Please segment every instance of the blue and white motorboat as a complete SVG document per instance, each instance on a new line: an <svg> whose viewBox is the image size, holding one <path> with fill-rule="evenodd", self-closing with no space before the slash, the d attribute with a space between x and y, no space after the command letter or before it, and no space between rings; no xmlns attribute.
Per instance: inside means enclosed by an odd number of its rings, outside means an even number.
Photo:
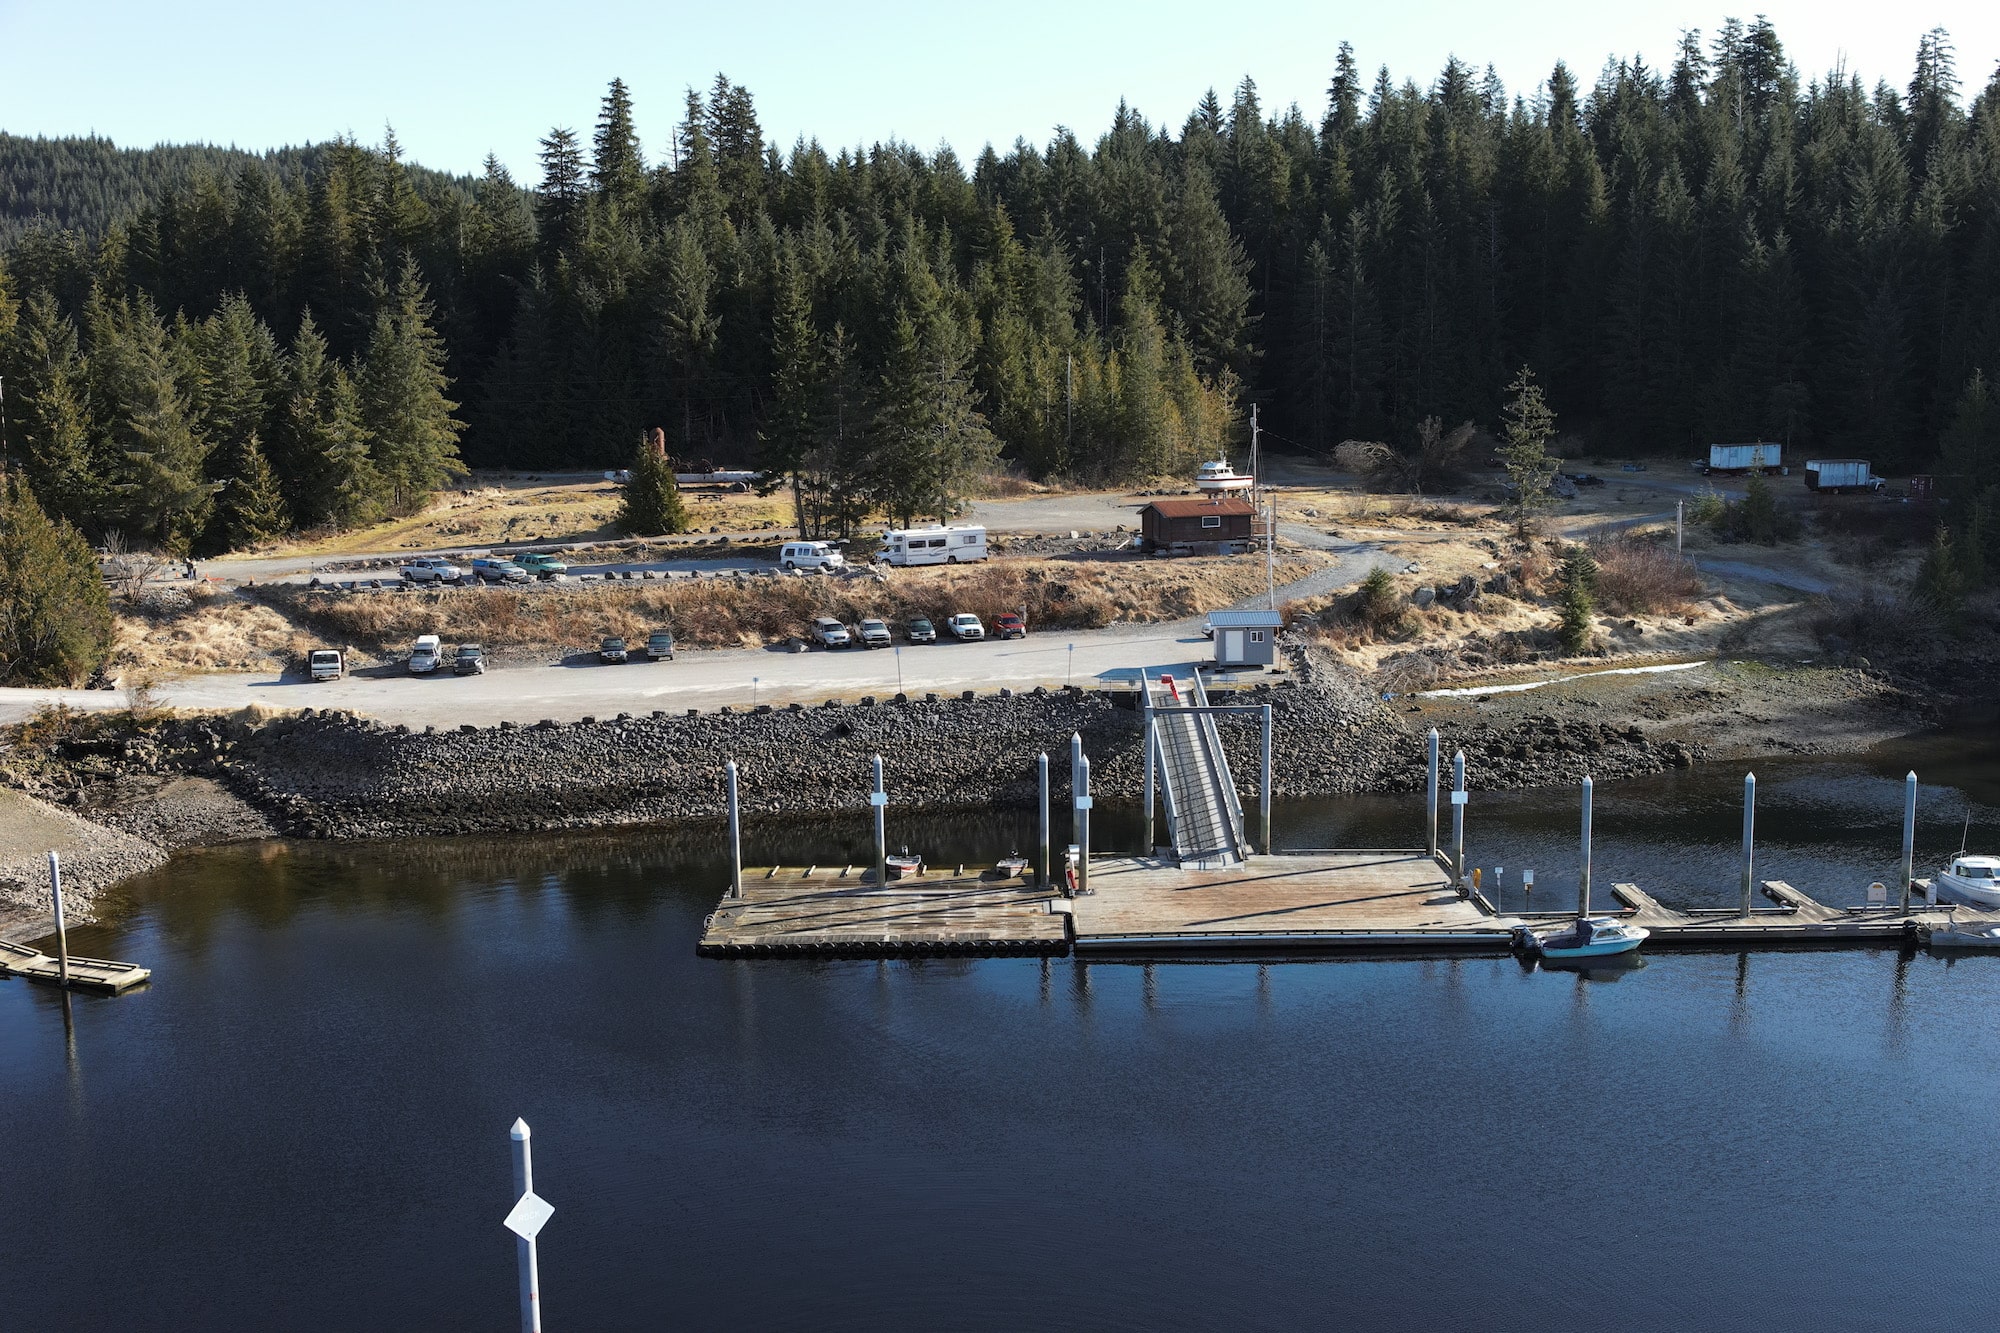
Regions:
<svg viewBox="0 0 2000 1333"><path fill-rule="evenodd" d="M1933 879L1933 893L1938 900L1985 908L2000 908L2000 858L1960 853Z"/></svg>
<svg viewBox="0 0 2000 1333"><path fill-rule="evenodd" d="M1579 917L1572 926L1562 931L1538 935L1526 932L1544 959L1554 960L1603 957L1627 953L1637 949L1650 933L1649 929L1611 918Z"/></svg>

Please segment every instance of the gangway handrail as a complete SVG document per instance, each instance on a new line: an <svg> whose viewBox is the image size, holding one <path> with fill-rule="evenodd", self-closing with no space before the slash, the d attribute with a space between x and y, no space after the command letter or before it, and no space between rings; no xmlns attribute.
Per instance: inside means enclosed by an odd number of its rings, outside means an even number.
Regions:
<svg viewBox="0 0 2000 1333"><path fill-rule="evenodd" d="M1165 744L1159 715L1161 710L1153 703L1153 685L1149 680L1146 684L1149 726L1148 743L1155 748L1156 767L1167 813L1169 836L1178 857L1181 849L1182 822L1171 774L1167 764ZM1147 855L1151 855L1154 849L1148 848Z"/></svg>
<svg viewBox="0 0 2000 1333"><path fill-rule="evenodd" d="M1230 825L1228 831L1234 839L1234 850L1238 857L1246 859L1250 849L1244 814L1214 720L1200 673L1198 666L1192 674L1194 704L1203 710L1198 716L1201 733L1210 758L1208 769L1210 778L1220 790L1225 802L1225 809Z"/></svg>

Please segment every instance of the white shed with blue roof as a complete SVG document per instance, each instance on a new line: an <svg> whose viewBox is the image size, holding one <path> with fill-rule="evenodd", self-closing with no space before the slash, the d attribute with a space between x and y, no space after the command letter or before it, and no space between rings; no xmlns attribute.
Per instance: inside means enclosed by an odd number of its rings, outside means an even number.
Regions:
<svg viewBox="0 0 2000 1333"><path fill-rule="evenodd" d="M1279 612L1266 610L1218 611L1208 615L1208 626L1214 642L1214 663L1220 667L1269 666L1276 662L1276 640L1284 622Z"/></svg>

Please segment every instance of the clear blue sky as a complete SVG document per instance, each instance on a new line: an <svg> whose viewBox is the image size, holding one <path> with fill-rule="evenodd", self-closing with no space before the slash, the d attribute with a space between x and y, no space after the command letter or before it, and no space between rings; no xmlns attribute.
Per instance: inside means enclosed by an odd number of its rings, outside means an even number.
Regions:
<svg viewBox="0 0 2000 1333"><path fill-rule="evenodd" d="M803 133L834 147L897 137L927 149L948 141L969 161L986 142L1042 141L1061 123L1092 141L1123 97L1153 120L1177 127L1207 87L1226 93L1247 72L1270 109L1296 101L1316 120L1340 39L1352 41L1361 65L1427 84L1449 55L1497 68L1511 92L1529 93L1562 58L1588 83L1609 53L1668 63L1682 27L1714 32L1727 14L1768 13L1806 78L1842 62L1865 79L1907 84L1919 34L1936 25L1951 30L1967 95L1982 87L2000 60L2000 3L1946 0L1915 4L1793 0L1651 2L1647 0L1425 0L1345 6L1317 0L1264 0L1241 6L1173 0L1113 5L1014 0L977 5L871 0L691 4L604 0L586 5L359 0L319 5L223 0L0 0L0 129L23 135L101 133L126 146L199 140L259 149L352 133L373 144L390 122L413 159L444 170L474 171L489 149L531 183L537 140L554 124L587 132L606 82L618 75L632 88L649 161L662 156L688 85L706 87L718 69L753 91L767 138L786 146Z"/></svg>

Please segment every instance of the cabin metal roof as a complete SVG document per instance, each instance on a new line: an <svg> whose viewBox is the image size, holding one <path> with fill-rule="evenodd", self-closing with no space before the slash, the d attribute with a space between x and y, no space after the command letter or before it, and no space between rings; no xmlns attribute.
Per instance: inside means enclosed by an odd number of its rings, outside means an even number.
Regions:
<svg viewBox="0 0 2000 1333"><path fill-rule="evenodd" d="M1219 496L1196 498L1156 499L1144 507L1165 518L1180 518L1215 515L1254 517L1257 512L1248 501L1236 496Z"/></svg>
<svg viewBox="0 0 2000 1333"><path fill-rule="evenodd" d="M1208 623L1214 629L1256 628L1282 628L1283 620L1279 612L1268 610L1232 610L1211 612L1208 616Z"/></svg>

